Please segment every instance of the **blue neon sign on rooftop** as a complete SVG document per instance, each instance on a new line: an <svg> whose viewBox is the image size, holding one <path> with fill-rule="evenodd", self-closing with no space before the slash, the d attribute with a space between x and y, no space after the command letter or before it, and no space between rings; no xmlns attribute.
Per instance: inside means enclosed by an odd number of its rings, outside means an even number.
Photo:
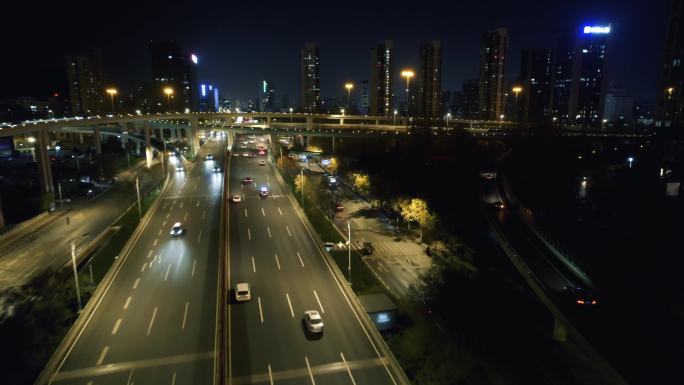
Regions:
<svg viewBox="0 0 684 385"><path fill-rule="evenodd" d="M610 25L606 25L608 26L584 26L583 30L584 34L609 34L611 29Z"/></svg>

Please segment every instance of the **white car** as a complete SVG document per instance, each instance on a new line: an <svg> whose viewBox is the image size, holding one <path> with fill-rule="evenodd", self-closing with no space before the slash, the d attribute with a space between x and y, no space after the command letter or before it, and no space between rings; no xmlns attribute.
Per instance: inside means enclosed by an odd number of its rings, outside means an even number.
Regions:
<svg viewBox="0 0 684 385"><path fill-rule="evenodd" d="M234 157L238 157L241 155L239 153L235 152L234 152L232 156Z"/></svg>
<svg viewBox="0 0 684 385"><path fill-rule="evenodd" d="M237 283L235 289L235 297L236 301L241 302L248 301L251 299L251 295L250 288L248 283Z"/></svg>
<svg viewBox="0 0 684 385"><path fill-rule="evenodd" d="M265 166L266 164L265 160L260 160L259 163L260 166Z"/></svg>
<svg viewBox="0 0 684 385"><path fill-rule="evenodd" d="M170 231L170 235L173 236L179 236L183 234L184 232L184 230L181 223L180 222L176 222L172 227Z"/></svg>
<svg viewBox="0 0 684 385"><path fill-rule="evenodd" d="M236 203L240 203L241 201L241 196L239 195L234 195L232 198L232 202Z"/></svg>
<svg viewBox="0 0 684 385"><path fill-rule="evenodd" d="M249 153L247 152L243 152L242 156L245 157L249 157Z"/></svg>
<svg viewBox="0 0 684 385"><path fill-rule="evenodd" d="M324 324L321 316L318 311L314 310L309 310L304 313L304 320L307 330L312 333L322 333L324 328Z"/></svg>

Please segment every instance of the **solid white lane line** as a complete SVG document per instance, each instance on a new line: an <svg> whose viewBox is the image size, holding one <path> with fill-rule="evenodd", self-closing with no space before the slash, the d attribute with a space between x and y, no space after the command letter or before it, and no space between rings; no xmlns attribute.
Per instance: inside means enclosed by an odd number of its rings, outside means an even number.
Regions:
<svg viewBox="0 0 684 385"><path fill-rule="evenodd" d="M202 232L201 229L198 235L198 243L201 243L201 238Z"/></svg>
<svg viewBox="0 0 684 385"><path fill-rule="evenodd" d="M109 349L109 346L105 346L102 351L97 361L97 366L101 365Z"/></svg>
<svg viewBox="0 0 684 385"><path fill-rule="evenodd" d="M288 226L286 226L287 234L288 232L289 237L292 237L292 235L290 231Z"/></svg>
<svg viewBox="0 0 684 385"><path fill-rule="evenodd" d="M128 378L127 385L132 385L132 382L131 381L134 370L134 368L132 368Z"/></svg>
<svg viewBox="0 0 684 385"><path fill-rule="evenodd" d="M297 252L297 255L303 268L305 267L304 263L301 256L299 252Z"/></svg>
<svg viewBox="0 0 684 385"><path fill-rule="evenodd" d="M126 301L123 307L123 308L125 311L128 307L131 301L132 297L133 296L129 296Z"/></svg>
<svg viewBox="0 0 684 385"><path fill-rule="evenodd" d="M153 247L157 245L158 243L158 239L159 238L155 239L153 243Z"/></svg>
<svg viewBox="0 0 684 385"><path fill-rule="evenodd" d="M114 335L116 334L119 328L122 321L122 318L119 318L116 322L112 330L111 334Z"/></svg>
<svg viewBox="0 0 684 385"><path fill-rule="evenodd" d="M206 210L203 210L202 219L204 220L206 216Z"/></svg>
<svg viewBox="0 0 684 385"><path fill-rule="evenodd" d="M278 211L281 216L283 215L283 214L280 208L278 206Z"/></svg>
<svg viewBox="0 0 684 385"><path fill-rule="evenodd" d="M191 276L194 277L194 275L196 267L196 261L197 263L196 257L193 261L193 265L192 269Z"/></svg>
<svg viewBox="0 0 684 385"><path fill-rule="evenodd" d="M262 213L262 217L263 215L265 218L266 213L265 215L265 211L263 207L261 209Z"/></svg>
<svg viewBox="0 0 684 385"><path fill-rule="evenodd" d="M176 372L173 372L172 377L171 385L175 385L176 376Z"/></svg>
<svg viewBox="0 0 684 385"><path fill-rule="evenodd" d="M161 228L158 232L158 236L160 236L162 232L162 230Z"/></svg>
<svg viewBox="0 0 684 385"><path fill-rule="evenodd" d="M307 368L311 381L312 385L315 385L315 382L311 369L308 359L309 358L305 356L305 360Z"/></svg>
<svg viewBox="0 0 684 385"><path fill-rule="evenodd" d="M294 313L292 305L290 300L289 295L287 292L286 295L287 300L291 313L292 318L294 318Z"/></svg>
<svg viewBox="0 0 684 385"><path fill-rule="evenodd" d="M157 307L155 307L148 327L147 335L149 336L152 327L156 316L157 311Z"/></svg>
<svg viewBox="0 0 684 385"><path fill-rule="evenodd" d="M140 279L141 278L137 278L133 285L133 289L136 289L139 283Z"/></svg>
<svg viewBox="0 0 684 385"><path fill-rule="evenodd" d="M326 313L325 312L323 307L315 290L313 290L313 292L322 314Z"/></svg>
<svg viewBox="0 0 684 385"><path fill-rule="evenodd" d="M271 238L272 238L270 230L270 229L267 225L267 231L270 239Z"/></svg>
<svg viewBox="0 0 684 385"><path fill-rule="evenodd" d="M350 369L344 356L342 352L340 352L341 357L344 364L351 380L353 385L356 385L356 383Z"/></svg>
<svg viewBox="0 0 684 385"><path fill-rule="evenodd" d="M170 271L171 265L171 263L169 263L167 269L166 273L165 274L164 281L166 281L168 277Z"/></svg>
<svg viewBox="0 0 684 385"><path fill-rule="evenodd" d="M279 265L279 260L277 254L275 254L275 259L277 264L278 270L281 270L280 263Z"/></svg>
<svg viewBox="0 0 684 385"><path fill-rule="evenodd" d="M256 273L255 262L255 260L253 256L251 258L252 260L253 272Z"/></svg>
<svg viewBox="0 0 684 385"><path fill-rule="evenodd" d="M260 319L261 323L263 324L264 319L263 318L263 314L262 307L260 299L260 297L258 297L258 303Z"/></svg>
<svg viewBox="0 0 684 385"><path fill-rule="evenodd" d="M184 330L186 322L187 315L188 313L189 301L186 301L184 313L181 329Z"/></svg>
<svg viewBox="0 0 684 385"><path fill-rule="evenodd" d="M141 273L144 272L145 269L147 265L147 263L143 263L143 264L140 271Z"/></svg>
<svg viewBox="0 0 684 385"><path fill-rule="evenodd" d="M268 364L268 371L269 375L270 385L274 385L272 374L271 366L272 365Z"/></svg>

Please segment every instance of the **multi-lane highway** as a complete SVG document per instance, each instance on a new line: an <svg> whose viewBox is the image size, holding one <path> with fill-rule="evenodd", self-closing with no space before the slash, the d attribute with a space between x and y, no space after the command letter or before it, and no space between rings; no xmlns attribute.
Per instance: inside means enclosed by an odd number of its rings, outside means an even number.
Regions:
<svg viewBox="0 0 684 385"><path fill-rule="evenodd" d="M95 304L95 310L86 318L86 323L50 378L51 383L82 384L213 384L218 346L216 338L217 322L217 291L223 173L213 173L214 164L223 165L225 142L221 137L208 141L203 147L196 163L186 163L185 172L176 172L139 233L135 233L130 251L118 258L124 258L102 297ZM174 222L181 222L186 231L183 236L176 238L170 237L169 232ZM214 153L215 161L202 160L207 153Z"/></svg>
<svg viewBox="0 0 684 385"><path fill-rule="evenodd" d="M251 287L251 301L238 303L232 300L228 307L228 368L231 384L263 383L268 384L394 384L401 383L392 370L392 363L361 318L366 316L351 304L353 300L343 289L344 284L333 272L333 268L323 255L318 243L278 181L270 162L260 166L259 162L267 156L232 157L230 161L229 186L230 196L238 194L242 197L241 203L230 203L228 220L229 242L229 274L227 282L233 289L237 282L248 282ZM326 330L320 338L306 334L302 322L305 310L318 310L322 315ZM264 186L270 191L267 198L259 197L258 190ZM249 144L249 150L237 149L239 155L246 151L255 152L254 144ZM250 184L242 183L244 177L250 177L255 181ZM232 289L229 295L234 298Z"/></svg>

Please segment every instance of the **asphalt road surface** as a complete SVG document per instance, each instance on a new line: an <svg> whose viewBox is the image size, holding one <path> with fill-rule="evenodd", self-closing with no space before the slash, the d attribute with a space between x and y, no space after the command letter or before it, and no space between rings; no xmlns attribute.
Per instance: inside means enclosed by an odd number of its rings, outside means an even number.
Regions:
<svg viewBox="0 0 684 385"><path fill-rule="evenodd" d="M279 384L369 384L376 385L396 383L388 368L388 360L372 342L367 331L341 288L344 282L338 282L294 208L293 204L283 191L270 164L259 166L259 160L267 160L267 156L245 157L241 155L244 151L256 152L255 145L260 143L258 135L255 142L236 150L241 156L231 158L229 178L230 197L239 193L243 202L229 204L229 276L227 281L230 286L228 313L229 341L229 372L232 384L272 383ZM325 327L322 337L307 334L302 323L304 311L313 309L321 312ZM251 301L235 303L234 288L237 282L248 282L251 287ZM259 197L258 192L262 186L269 190L268 198ZM255 181L250 184L241 183L247 175ZM241 136L236 142L239 147L246 136Z"/></svg>
<svg viewBox="0 0 684 385"><path fill-rule="evenodd" d="M212 384L216 362L217 289L221 204L223 173L213 173L213 165L223 165L225 140L219 138L210 140L203 146L198 161L193 165L188 163L185 172L176 172L169 187L161 197L158 205L131 248L120 269L89 320L61 363L51 382L69 384ZM187 233L177 238L170 237L169 231L174 222L182 222ZM202 160L207 153L214 153L215 161Z"/></svg>

